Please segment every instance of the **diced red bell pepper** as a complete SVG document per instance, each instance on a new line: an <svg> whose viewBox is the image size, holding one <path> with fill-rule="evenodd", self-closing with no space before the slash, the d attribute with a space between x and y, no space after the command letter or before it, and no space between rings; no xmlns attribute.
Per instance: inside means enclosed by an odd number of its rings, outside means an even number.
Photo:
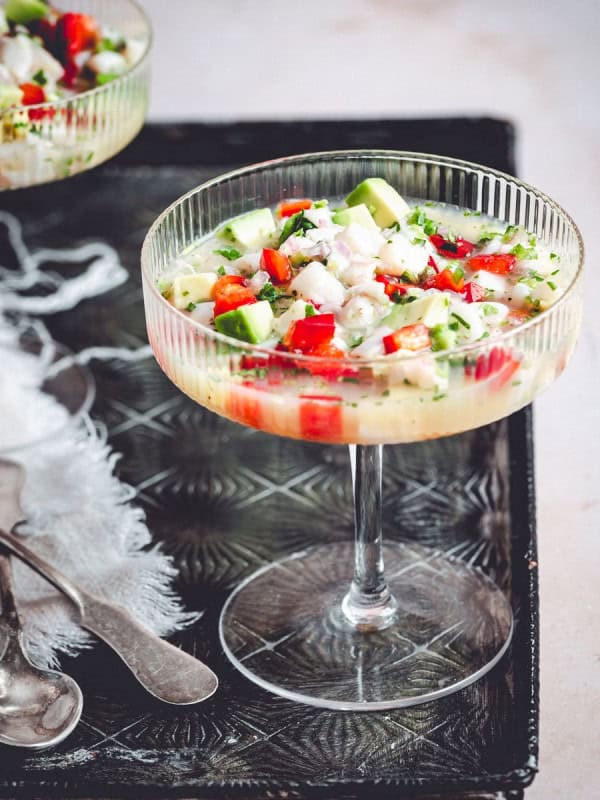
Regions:
<svg viewBox="0 0 600 800"><path fill-rule="evenodd" d="M464 285L465 298L466 302L471 303L484 301L486 294L485 288L475 282L471 281Z"/></svg>
<svg viewBox="0 0 600 800"><path fill-rule="evenodd" d="M297 368L306 370L312 374L322 377L328 380L335 380L346 377L351 378L357 378L359 374L358 368L354 365L349 363L346 352L337 347L330 342L316 346L310 353L310 356L315 356L326 360L316 363L306 361L302 360L297 362Z"/></svg>
<svg viewBox="0 0 600 800"><path fill-rule="evenodd" d="M433 256L429 256L428 262L428 266L433 268L436 273L437 273L441 272Z"/></svg>
<svg viewBox="0 0 600 800"><path fill-rule="evenodd" d="M464 279L464 275L456 275L451 269L447 268L441 272L427 279L424 284L424 289L435 288L441 291L453 291L459 293L463 291L465 283Z"/></svg>
<svg viewBox="0 0 600 800"><path fill-rule="evenodd" d="M73 56L82 51L94 47L99 37L99 29L96 20L92 17L86 14L67 12L60 17L56 25L55 42L55 49L62 56Z"/></svg>
<svg viewBox="0 0 600 800"><path fill-rule="evenodd" d="M458 236L454 241L444 239L440 234L432 234L429 238L432 243L436 248L439 254L447 258L454 259L464 258L470 254L475 248L474 244Z"/></svg>
<svg viewBox="0 0 600 800"><path fill-rule="evenodd" d="M257 302L256 297L250 289L243 285L244 281L243 276L223 276L216 282L213 291L215 300L214 313L215 317L244 305Z"/></svg>
<svg viewBox="0 0 600 800"><path fill-rule="evenodd" d="M430 346L430 336L428 328L422 323L416 323L416 324L405 326L382 338L386 354L393 353L401 349L413 351L416 351Z"/></svg>
<svg viewBox="0 0 600 800"><path fill-rule="evenodd" d="M34 105L45 102L45 93L43 87L35 83L22 83L19 87L23 93L22 100L22 105Z"/></svg>
<svg viewBox="0 0 600 800"><path fill-rule="evenodd" d="M513 270L517 260L515 256L511 254L491 254L489 255L477 255L469 259L468 264L469 269L476 271L482 270L497 274L506 274Z"/></svg>
<svg viewBox="0 0 600 800"><path fill-rule="evenodd" d="M511 351L498 347L494 347L486 354L480 354L476 361L474 371L471 364L465 366L465 375L474 376L475 380L480 381L494 377L493 388L498 389L502 387L512 376L520 366L520 362L512 356Z"/></svg>
<svg viewBox="0 0 600 800"><path fill-rule="evenodd" d="M384 284L385 295L392 298L395 293L402 295L406 293L408 289L408 285L404 284L397 280L385 275L377 275L375 279L378 282Z"/></svg>
<svg viewBox="0 0 600 800"><path fill-rule="evenodd" d="M343 429L343 413L342 398L338 396L320 395L301 395L299 412L300 420L300 433L303 439L335 441L342 437Z"/></svg>
<svg viewBox="0 0 600 800"><path fill-rule="evenodd" d="M335 319L333 313L326 313L300 319L292 323L284 339L284 344L291 350L297 350L311 355L317 347L331 342L335 333Z"/></svg>
<svg viewBox="0 0 600 800"><path fill-rule="evenodd" d="M288 217L300 212L301 211L306 210L312 207L312 201L309 199L299 199L295 200L284 201L278 206L277 213L280 218Z"/></svg>
<svg viewBox="0 0 600 800"><path fill-rule="evenodd" d="M244 381L240 386L232 384L226 408L228 415L238 422L256 428L261 428L263 405L259 392L255 387L252 381Z"/></svg>
<svg viewBox="0 0 600 800"><path fill-rule="evenodd" d="M263 248L260 263L260 267L267 272L274 283L283 283L289 281L291 277L291 267L288 257L283 253L277 250L268 248Z"/></svg>

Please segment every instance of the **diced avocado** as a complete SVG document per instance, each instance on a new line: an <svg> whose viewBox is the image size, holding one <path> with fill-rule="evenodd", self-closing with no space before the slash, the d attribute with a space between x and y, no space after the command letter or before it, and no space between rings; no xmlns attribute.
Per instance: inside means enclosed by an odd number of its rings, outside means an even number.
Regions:
<svg viewBox="0 0 600 800"><path fill-rule="evenodd" d="M0 84L0 109L4 109L13 106L20 105L23 97L23 91L17 86L6 84Z"/></svg>
<svg viewBox="0 0 600 800"><path fill-rule="evenodd" d="M41 0L6 0L4 7L4 11L7 19L13 23L25 25L35 20L45 17L49 12L49 5Z"/></svg>
<svg viewBox="0 0 600 800"><path fill-rule="evenodd" d="M260 208L247 213L230 220L220 231L221 236L231 242L236 243L250 250L261 248L275 232L276 226L272 211L268 208Z"/></svg>
<svg viewBox="0 0 600 800"><path fill-rule="evenodd" d="M256 303L244 305L238 308L215 317L215 328L221 333L241 340L255 344L262 342L270 336L274 317L269 301L264 300Z"/></svg>
<svg viewBox="0 0 600 800"><path fill-rule="evenodd" d="M408 204L391 185L381 178L370 178L363 181L347 196L346 201L348 206L366 205L378 226L382 228L390 227L394 223L405 217L410 211Z"/></svg>
<svg viewBox="0 0 600 800"><path fill-rule="evenodd" d="M421 322L429 328L447 324L449 317L449 300L443 293L437 293L422 297L412 302L394 306L393 310L382 320L382 324L390 327L395 330L401 327Z"/></svg>
<svg viewBox="0 0 600 800"><path fill-rule="evenodd" d="M360 204L344 209L340 209L333 214L332 219L335 224L346 226L352 223L357 223L368 229L379 230L369 210L365 204Z"/></svg>
<svg viewBox="0 0 600 800"><path fill-rule="evenodd" d="M173 282L173 303L179 309L186 309L190 303L194 304L211 300L213 288L218 279L218 275L214 273L198 273L177 276Z"/></svg>
<svg viewBox="0 0 600 800"><path fill-rule="evenodd" d="M433 351L445 350L453 348L455 346L457 337L456 332L452 330L446 325L439 324L430 329L431 346Z"/></svg>

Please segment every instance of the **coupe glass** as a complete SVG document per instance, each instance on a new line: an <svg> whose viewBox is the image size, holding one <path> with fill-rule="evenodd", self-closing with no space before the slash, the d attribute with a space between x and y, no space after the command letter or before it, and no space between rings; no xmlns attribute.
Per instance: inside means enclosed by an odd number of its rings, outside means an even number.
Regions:
<svg viewBox="0 0 600 800"><path fill-rule="evenodd" d="M145 12L132 0L65 0L58 4L61 11L87 13L137 43L140 51L140 59L121 76L101 86L79 93L71 98L24 107L10 108L0 112L0 189L22 188L68 177L96 166L118 153L136 136L143 124L148 103L150 66L151 28Z"/></svg>
<svg viewBox="0 0 600 800"><path fill-rule="evenodd" d="M230 596L220 616L220 637L227 656L246 677L272 692L300 702L330 708L364 710L410 706L447 695L477 680L497 663L509 645L513 625L510 603L483 571L415 544L382 543L382 445L448 436L498 420L528 404L562 372L575 346L581 315L582 242L574 223L553 200L507 175L474 164L435 156L389 151L340 151L305 155L266 162L223 175L186 194L162 213L149 231L142 249L143 286L148 334L156 359L169 378L196 402L235 421L286 437L350 445L355 507L355 543L328 544L293 554L250 575ZM400 353L371 360L341 362L269 350L231 339L203 326L169 304L157 289L157 280L186 248L233 216L261 206L273 206L286 197L341 198L365 178L381 176L407 198L453 204L523 226L558 254L567 291L548 311L497 336L442 353ZM449 383L444 394L405 385L404 376L415 367L447 373Z"/></svg>

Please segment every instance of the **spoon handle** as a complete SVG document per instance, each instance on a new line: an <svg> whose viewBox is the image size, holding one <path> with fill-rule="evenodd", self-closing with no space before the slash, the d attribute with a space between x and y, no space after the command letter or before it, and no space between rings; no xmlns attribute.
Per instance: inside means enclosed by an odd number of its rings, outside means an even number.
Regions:
<svg viewBox="0 0 600 800"><path fill-rule="evenodd" d="M5 553L4 548L0 548L0 599L1 615L0 622L4 627L8 627L13 633L17 633L20 628L20 624L13 591L12 582L12 571L9 557Z"/></svg>
<svg viewBox="0 0 600 800"><path fill-rule="evenodd" d="M12 534L0 529L0 543L69 597L79 610L80 624L107 643L122 659L140 683L153 695L164 702L180 705L201 702L215 693L219 680L210 668L194 657L158 637L139 623L125 608L89 593L70 580L27 547L20 539Z"/></svg>

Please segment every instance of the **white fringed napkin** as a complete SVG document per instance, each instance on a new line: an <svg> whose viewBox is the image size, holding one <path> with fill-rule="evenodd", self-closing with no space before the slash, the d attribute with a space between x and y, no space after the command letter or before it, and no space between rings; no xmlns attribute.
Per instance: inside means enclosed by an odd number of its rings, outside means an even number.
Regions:
<svg viewBox="0 0 600 800"><path fill-rule="evenodd" d="M104 243L93 243L70 250L29 252L22 239L19 222L13 216L0 212L0 223L5 225L21 270L0 269L0 343L4 355L0 360L0 456L22 463L28 473L21 501L28 523L20 527L31 548L83 586L128 608L139 621L160 635L167 635L189 624L197 615L186 613L171 587L175 571L171 562L152 541L141 510L135 506L135 491L113 476L117 458L87 417L77 426L69 422L68 414L56 401L38 390L54 354L53 345L35 314L60 312L125 281L127 275L114 250ZM73 655L93 641L75 622L71 605L46 582L13 557L16 598L24 629L25 645L30 657L41 666L57 665L59 653ZM34 324L44 343L39 358L22 352L15 346L21 329ZM88 264L69 280L45 273L41 267L45 261ZM81 362L93 357L143 357L148 349L130 352L98 348L79 354ZM20 294L40 283L53 288L52 294L41 297ZM21 445L40 439L44 441L28 448Z"/></svg>

